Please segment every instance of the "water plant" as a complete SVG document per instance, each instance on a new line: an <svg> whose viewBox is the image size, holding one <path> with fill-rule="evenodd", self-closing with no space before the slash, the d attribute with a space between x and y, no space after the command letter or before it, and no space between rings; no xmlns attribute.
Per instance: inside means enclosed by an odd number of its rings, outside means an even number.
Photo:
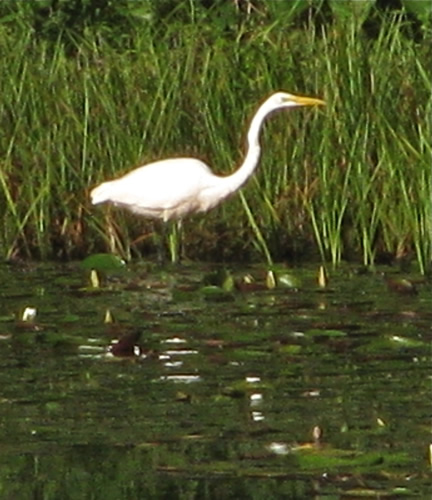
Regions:
<svg viewBox="0 0 432 500"><path fill-rule="evenodd" d="M24 16L13 28L5 21L0 30L0 42L5 69L0 78L2 93L0 104L2 122L0 180L0 250L2 257L75 258L106 249L127 258L153 253L151 224L117 211L94 210L89 206L88 191L101 180L116 176L141 164L168 156L196 156L215 166L216 173L230 173L235 166L230 161L242 153L239 147L243 126L261 97L277 89L320 96L328 103L323 113L277 118L264 130L263 145L272 144L274 149L263 157L257 175L240 196L214 212L188 222L184 244L187 256L206 260L249 259L279 260L317 257L337 264L343 259L357 259L368 266L387 255L397 259L415 259L424 273L432 256L431 159L431 84L428 48L430 34L425 23L422 36L411 36L406 16L398 12L372 13L364 24L342 15L326 22L319 18L272 17L269 10L259 23L253 15L208 21L216 10L195 9L193 18L187 2L181 2L183 13L177 21L165 11L158 21L135 12L139 23L131 23L124 38L114 40L104 20L94 29L37 31Z"/></svg>

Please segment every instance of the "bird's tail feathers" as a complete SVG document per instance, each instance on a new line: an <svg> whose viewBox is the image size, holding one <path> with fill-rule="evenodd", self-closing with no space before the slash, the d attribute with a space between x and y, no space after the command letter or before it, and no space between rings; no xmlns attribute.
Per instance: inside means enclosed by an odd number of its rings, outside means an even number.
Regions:
<svg viewBox="0 0 432 500"><path fill-rule="evenodd" d="M110 198L110 182L105 182L96 187L91 191L90 195L93 206L94 205L100 204L105 202L109 200Z"/></svg>

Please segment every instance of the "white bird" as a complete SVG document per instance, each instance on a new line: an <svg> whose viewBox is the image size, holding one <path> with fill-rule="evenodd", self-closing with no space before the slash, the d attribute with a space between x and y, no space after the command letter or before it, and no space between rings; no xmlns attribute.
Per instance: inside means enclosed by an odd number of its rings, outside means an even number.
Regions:
<svg viewBox="0 0 432 500"><path fill-rule="evenodd" d="M252 119L247 136L247 150L245 158L240 167L230 175L224 176L215 175L205 163L195 158L173 158L157 161L137 168L117 179L103 183L93 189L90 194L93 205L109 202L117 206L125 208L135 213L154 219L161 219L165 222L174 219L180 221L189 214L208 211L239 190L251 176L257 167L261 152L259 137L264 120L273 112L281 109L326 104L321 99L294 95L284 92L276 92L262 103ZM177 261L177 251L170 242L172 262Z"/></svg>
<svg viewBox="0 0 432 500"><path fill-rule="evenodd" d="M173 219L180 220L192 213L205 212L213 208L241 188L255 171L259 161L261 150L259 138L263 122L268 115L276 110L303 106L324 105L321 99L294 95L283 92L277 92L264 101L258 109L251 122L247 136L247 153L242 165L232 174L225 176L215 175L205 163L195 158L173 158L157 161L137 168L117 179L103 183L93 189L90 194L93 205L109 202L144 216L165 221Z"/></svg>

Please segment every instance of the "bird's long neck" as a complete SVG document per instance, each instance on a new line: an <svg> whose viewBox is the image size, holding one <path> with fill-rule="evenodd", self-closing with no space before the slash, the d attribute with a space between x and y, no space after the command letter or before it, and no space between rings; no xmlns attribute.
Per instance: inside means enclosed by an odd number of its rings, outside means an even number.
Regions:
<svg viewBox="0 0 432 500"><path fill-rule="evenodd" d="M263 104L255 114L251 122L247 136L247 149L245 159L239 168L233 173L225 177L221 178L221 182L226 190L226 196L236 191L242 187L253 173L258 165L261 151L259 140L261 129L264 121L269 111L265 109Z"/></svg>

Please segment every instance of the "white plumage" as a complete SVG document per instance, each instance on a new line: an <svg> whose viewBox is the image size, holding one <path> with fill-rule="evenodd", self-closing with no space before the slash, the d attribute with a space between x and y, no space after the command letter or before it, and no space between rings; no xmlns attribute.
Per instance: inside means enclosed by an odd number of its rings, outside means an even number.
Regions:
<svg viewBox="0 0 432 500"><path fill-rule="evenodd" d="M292 95L284 92L277 92L269 97L258 109L251 122L247 137L247 152L243 163L235 172L227 176L214 175L207 165L198 159L190 158L174 158L154 162L138 168L117 179L102 183L90 192L93 205L109 202L143 216L165 220L182 219L188 214L208 211L241 188L253 173L258 164L261 150L259 142L259 137L263 122L270 113L279 109L324 104L320 99Z"/></svg>

